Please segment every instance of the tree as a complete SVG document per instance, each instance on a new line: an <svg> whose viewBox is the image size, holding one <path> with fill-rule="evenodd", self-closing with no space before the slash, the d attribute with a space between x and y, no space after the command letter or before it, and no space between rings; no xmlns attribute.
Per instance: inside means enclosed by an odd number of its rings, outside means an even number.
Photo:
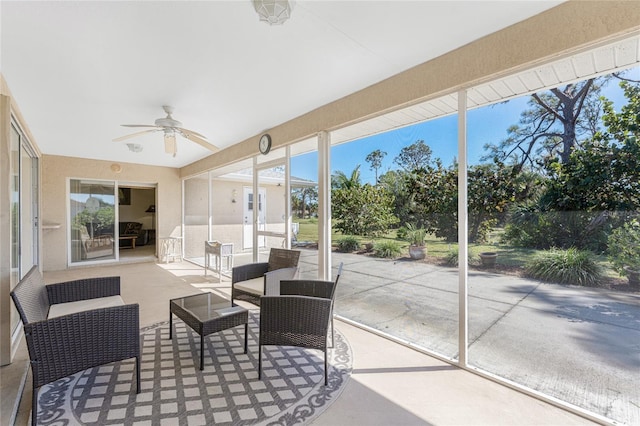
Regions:
<svg viewBox="0 0 640 426"><path fill-rule="evenodd" d="M404 170L409 172L423 168L428 167L431 162L432 151L430 147L426 145L423 140L417 140L415 143L403 148L398 155L394 159L394 163L396 164Z"/></svg>
<svg viewBox="0 0 640 426"><path fill-rule="evenodd" d="M555 175L546 195L547 200L551 207L560 210L615 211L634 211L640 208L640 86L623 80L620 84L628 101L621 109L620 113L616 113L611 101L605 99L603 107L603 120L606 130L596 133L593 139L584 144L583 149L572 151L569 162L561 164L550 163L549 168Z"/></svg>
<svg viewBox="0 0 640 426"><path fill-rule="evenodd" d="M636 215L640 207L640 85L624 81L620 83L628 102L619 113L614 112L613 103L603 98L603 120L606 130L597 132L593 138L583 143L581 149L573 149L566 164L556 160L546 163L548 179L539 201L517 208L512 215L512 224L505 234L511 242L541 248L556 246L566 248L573 246L599 251L606 249L608 236L611 230Z"/></svg>
<svg viewBox="0 0 640 426"><path fill-rule="evenodd" d="M76 230L86 230L93 236L94 231L98 235L107 230L113 232L113 227L115 215L114 206L101 203L100 207L97 211L91 212L87 209L85 209L80 212L73 218L72 227Z"/></svg>
<svg viewBox="0 0 640 426"><path fill-rule="evenodd" d="M332 213L335 220L335 228L344 234L351 235L373 236L381 234L398 221L393 214L393 196L381 187L366 184L361 186L343 187L332 190Z"/></svg>
<svg viewBox="0 0 640 426"><path fill-rule="evenodd" d="M297 188L292 188L292 210L298 212L298 218L304 218L307 213L310 217L312 213L313 206L317 205L317 201L318 195L317 187L301 187Z"/></svg>
<svg viewBox="0 0 640 426"><path fill-rule="evenodd" d="M519 124L511 126L508 130L508 137L497 145L488 144L484 147L491 153L485 159L493 158L503 162L510 160L520 168L528 164L534 168L542 165L541 159L558 158L561 163L567 163L573 149L578 146L580 138L589 140L597 130L597 124L600 110L598 101L602 80L589 79L584 81L532 95L528 103L529 108L521 113Z"/></svg>
<svg viewBox="0 0 640 426"><path fill-rule="evenodd" d="M312 212L311 207L317 200L318 196L318 192L317 187L305 187L301 189L302 207L302 217L304 218L305 211L308 211L309 218Z"/></svg>
<svg viewBox="0 0 640 426"><path fill-rule="evenodd" d="M375 183L378 184L378 169L382 166L382 162L383 158L387 155L387 153L378 149L377 149L370 153L369 153L365 159L370 165L370 169L375 171Z"/></svg>
<svg viewBox="0 0 640 426"><path fill-rule="evenodd" d="M410 223L414 223L420 226L425 225L416 219L410 208L411 202L411 195L408 191L405 180L405 174L407 173L400 170L390 170L380 176L378 186L382 187L383 189L394 196L394 204L393 213L398 219L400 224Z"/></svg>
<svg viewBox="0 0 640 426"><path fill-rule="evenodd" d="M526 182L519 178L520 174L515 167L507 167L501 164L484 164L470 167L468 173L468 217L470 241L479 242L486 241L490 230L502 217L511 203L525 198L529 188ZM458 201L458 169L456 164L445 168L438 160L435 166L421 169L407 176L407 185L413 196L411 207L416 217L424 223L426 228L437 236L452 242L457 241L458 227L457 205Z"/></svg>
<svg viewBox="0 0 640 426"><path fill-rule="evenodd" d="M343 171L337 171L333 174L331 179L332 183L332 188L336 189L343 188L352 188L361 186L360 173L359 169L361 165L357 165L352 172L350 176L347 176Z"/></svg>

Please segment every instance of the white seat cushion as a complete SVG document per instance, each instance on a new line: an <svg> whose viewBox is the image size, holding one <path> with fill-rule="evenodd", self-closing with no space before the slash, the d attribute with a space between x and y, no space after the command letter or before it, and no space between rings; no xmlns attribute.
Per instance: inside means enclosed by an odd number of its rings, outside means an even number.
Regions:
<svg viewBox="0 0 640 426"><path fill-rule="evenodd" d="M252 279L238 282L234 284L234 287L245 292L257 295L264 295L264 277L260 277Z"/></svg>
<svg viewBox="0 0 640 426"><path fill-rule="evenodd" d="M59 317L65 315L71 314L84 311L110 307L121 306L126 305L120 295L115 296L101 297L97 298L65 303L55 304L51 305L49 310L48 319Z"/></svg>

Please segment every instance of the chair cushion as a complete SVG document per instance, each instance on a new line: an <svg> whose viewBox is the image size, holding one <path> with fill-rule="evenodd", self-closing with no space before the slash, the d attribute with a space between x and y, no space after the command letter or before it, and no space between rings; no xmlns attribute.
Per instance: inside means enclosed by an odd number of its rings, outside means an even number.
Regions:
<svg viewBox="0 0 640 426"><path fill-rule="evenodd" d="M120 295L115 296L101 297L97 298L65 303L54 304L50 306L48 317L48 319L54 318L74 313L96 309L126 305Z"/></svg>
<svg viewBox="0 0 640 426"><path fill-rule="evenodd" d="M264 277L260 277L252 279L238 282L234 283L234 287L245 292L257 295L264 295Z"/></svg>

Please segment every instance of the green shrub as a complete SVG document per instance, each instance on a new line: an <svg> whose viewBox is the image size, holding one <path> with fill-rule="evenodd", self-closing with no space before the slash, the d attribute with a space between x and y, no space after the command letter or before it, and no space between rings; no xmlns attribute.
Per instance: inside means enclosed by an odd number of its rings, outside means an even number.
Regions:
<svg viewBox="0 0 640 426"><path fill-rule="evenodd" d="M640 221L633 219L625 224L621 227L615 229L608 238L608 244L609 258L614 269L622 275L626 275L625 266L635 270L640 270Z"/></svg>
<svg viewBox="0 0 640 426"><path fill-rule="evenodd" d="M375 257L390 258L394 258L399 256L402 251L398 242L392 241L382 241L375 244L373 249Z"/></svg>
<svg viewBox="0 0 640 426"><path fill-rule="evenodd" d="M602 277L601 269L594 259L592 253L574 248L563 250L554 248L550 250L539 253L529 262L525 266L525 273L530 277L544 281L565 284L572 284L586 286L596 286L601 281Z"/></svg>
<svg viewBox="0 0 640 426"><path fill-rule="evenodd" d="M337 243L338 250L342 252L351 252L356 251L360 249L360 244L357 238L352 236L345 236L338 240Z"/></svg>
<svg viewBox="0 0 640 426"><path fill-rule="evenodd" d="M402 226L401 227L397 229L396 234L397 239L404 240L406 240L407 239L408 231L406 227Z"/></svg>
<svg viewBox="0 0 640 426"><path fill-rule="evenodd" d="M445 260L445 264L449 266L458 266L458 251L456 250L449 250L445 256L444 258ZM468 264L470 265L474 264L474 260L475 260L473 255L470 250L468 253Z"/></svg>
<svg viewBox="0 0 640 426"><path fill-rule="evenodd" d="M458 266L458 251L453 250L449 250L445 256L445 263L450 266Z"/></svg>

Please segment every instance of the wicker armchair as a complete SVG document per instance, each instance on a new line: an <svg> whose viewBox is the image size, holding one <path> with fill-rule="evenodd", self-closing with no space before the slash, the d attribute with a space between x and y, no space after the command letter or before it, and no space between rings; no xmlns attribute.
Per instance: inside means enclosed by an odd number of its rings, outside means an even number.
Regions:
<svg viewBox="0 0 640 426"><path fill-rule="evenodd" d="M292 279L296 278L298 271L297 267L300 255L300 251L284 249L271 248L268 262L261 262L238 266L232 268L232 288L231 297L232 305L235 305L235 300L241 300L249 302L260 307L260 297L264 295L275 295L279 294L279 284L282 279Z"/></svg>
<svg viewBox="0 0 640 426"><path fill-rule="evenodd" d="M268 345L287 346L294 346L322 350L324 355L324 365L325 385L328 385L327 351L327 339L329 324L331 322L332 336L333 341L333 305L336 287L342 268L341 264L335 281L311 280L284 280L280 282L280 296L265 296L261 297L258 374L261 379L262 367L262 346Z"/></svg>
<svg viewBox="0 0 640 426"><path fill-rule="evenodd" d="M32 405L32 425L37 423L37 398L39 387L88 368L135 357L136 367L136 392L140 393L140 376L139 305L135 304L124 305L120 296L120 277L107 277L88 279L45 285L37 266L34 266L10 294L22 320L30 361L33 382ZM82 306L107 306L83 311Z"/></svg>

